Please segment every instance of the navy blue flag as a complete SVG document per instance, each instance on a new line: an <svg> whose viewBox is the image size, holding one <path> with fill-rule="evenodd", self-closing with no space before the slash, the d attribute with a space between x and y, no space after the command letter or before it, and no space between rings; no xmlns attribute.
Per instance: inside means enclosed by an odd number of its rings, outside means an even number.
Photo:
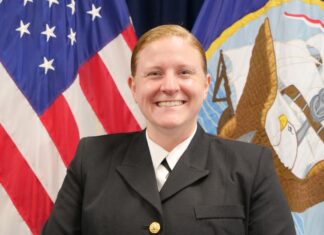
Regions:
<svg viewBox="0 0 324 235"><path fill-rule="evenodd" d="M211 75L212 79L208 97L204 103L199 116L199 122L208 132L225 137L263 145L272 149L274 164L282 186L292 212L296 230L298 235L324 235L324 189L322 185L324 178L324 75L323 67L324 47L324 3L320 1L283 1L266 0L220 1L206 0L196 21L193 32L202 43L206 51L208 63L208 70Z"/></svg>

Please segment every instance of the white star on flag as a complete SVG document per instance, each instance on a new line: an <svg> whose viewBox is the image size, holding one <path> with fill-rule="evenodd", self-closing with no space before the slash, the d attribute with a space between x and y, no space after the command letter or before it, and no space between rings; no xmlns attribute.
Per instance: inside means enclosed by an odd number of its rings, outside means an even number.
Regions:
<svg viewBox="0 0 324 235"><path fill-rule="evenodd" d="M46 25L46 29L42 32L41 33L41 34L46 35L47 39L47 43L51 37L55 37L56 39L56 35L54 33L55 27L54 25L51 29L47 23Z"/></svg>
<svg viewBox="0 0 324 235"><path fill-rule="evenodd" d="M54 59L49 60L45 57L43 57L43 63L38 66L41 67L45 69L45 73L46 75L49 69L54 71L55 69L52 64L53 64L54 60Z"/></svg>
<svg viewBox="0 0 324 235"><path fill-rule="evenodd" d="M92 9L88 11L87 10L87 14L93 15L92 16L92 21L94 21L96 17L102 18L100 14L99 13L100 9L101 11L101 7L96 8L94 4L92 4Z"/></svg>
<svg viewBox="0 0 324 235"><path fill-rule="evenodd" d="M75 12L75 1L73 0L71 0L71 3L67 5L67 7L71 8L71 12L73 16Z"/></svg>
<svg viewBox="0 0 324 235"><path fill-rule="evenodd" d="M24 0L24 6L26 6L28 2L33 2L33 0Z"/></svg>
<svg viewBox="0 0 324 235"><path fill-rule="evenodd" d="M53 3L58 4L59 4L59 1L57 0L47 0L49 3L49 9L51 7Z"/></svg>
<svg viewBox="0 0 324 235"><path fill-rule="evenodd" d="M22 38L22 37L25 33L30 34L30 30L29 32L28 28L30 24L30 23L23 24L25 23L21 20L20 21L20 27L16 28L17 29L15 30L20 32L20 38Z"/></svg>
<svg viewBox="0 0 324 235"><path fill-rule="evenodd" d="M70 28L70 32L68 36L68 38L70 39L71 45L75 44L73 43L76 42L76 33L75 31L74 33L72 28Z"/></svg>

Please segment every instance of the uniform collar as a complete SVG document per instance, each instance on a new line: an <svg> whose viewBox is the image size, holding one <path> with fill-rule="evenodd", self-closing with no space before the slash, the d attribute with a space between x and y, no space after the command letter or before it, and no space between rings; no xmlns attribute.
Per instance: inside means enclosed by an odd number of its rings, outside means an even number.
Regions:
<svg viewBox="0 0 324 235"><path fill-rule="evenodd" d="M192 134L189 137L179 144L169 152L159 145L152 140L148 135L147 130L146 133L146 138L152 160L153 166L155 171L161 163L165 157L171 169L173 169L180 158L188 147L197 130L197 124L196 127Z"/></svg>

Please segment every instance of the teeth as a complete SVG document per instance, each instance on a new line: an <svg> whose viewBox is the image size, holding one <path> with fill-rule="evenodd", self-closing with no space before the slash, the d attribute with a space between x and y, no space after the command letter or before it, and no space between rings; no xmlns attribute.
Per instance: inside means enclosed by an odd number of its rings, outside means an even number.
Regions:
<svg viewBox="0 0 324 235"><path fill-rule="evenodd" d="M169 107L182 105L184 102L182 101L161 101L163 102L158 102L158 106L163 107Z"/></svg>

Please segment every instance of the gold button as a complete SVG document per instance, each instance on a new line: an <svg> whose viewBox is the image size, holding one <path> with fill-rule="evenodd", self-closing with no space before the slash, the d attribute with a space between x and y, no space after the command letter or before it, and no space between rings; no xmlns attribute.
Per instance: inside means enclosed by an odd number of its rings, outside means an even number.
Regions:
<svg viewBox="0 0 324 235"><path fill-rule="evenodd" d="M155 234L159 233L159 232L161 228L159 223L157 222L152 222L149 226L149 230L151 234Z"/></svg>

